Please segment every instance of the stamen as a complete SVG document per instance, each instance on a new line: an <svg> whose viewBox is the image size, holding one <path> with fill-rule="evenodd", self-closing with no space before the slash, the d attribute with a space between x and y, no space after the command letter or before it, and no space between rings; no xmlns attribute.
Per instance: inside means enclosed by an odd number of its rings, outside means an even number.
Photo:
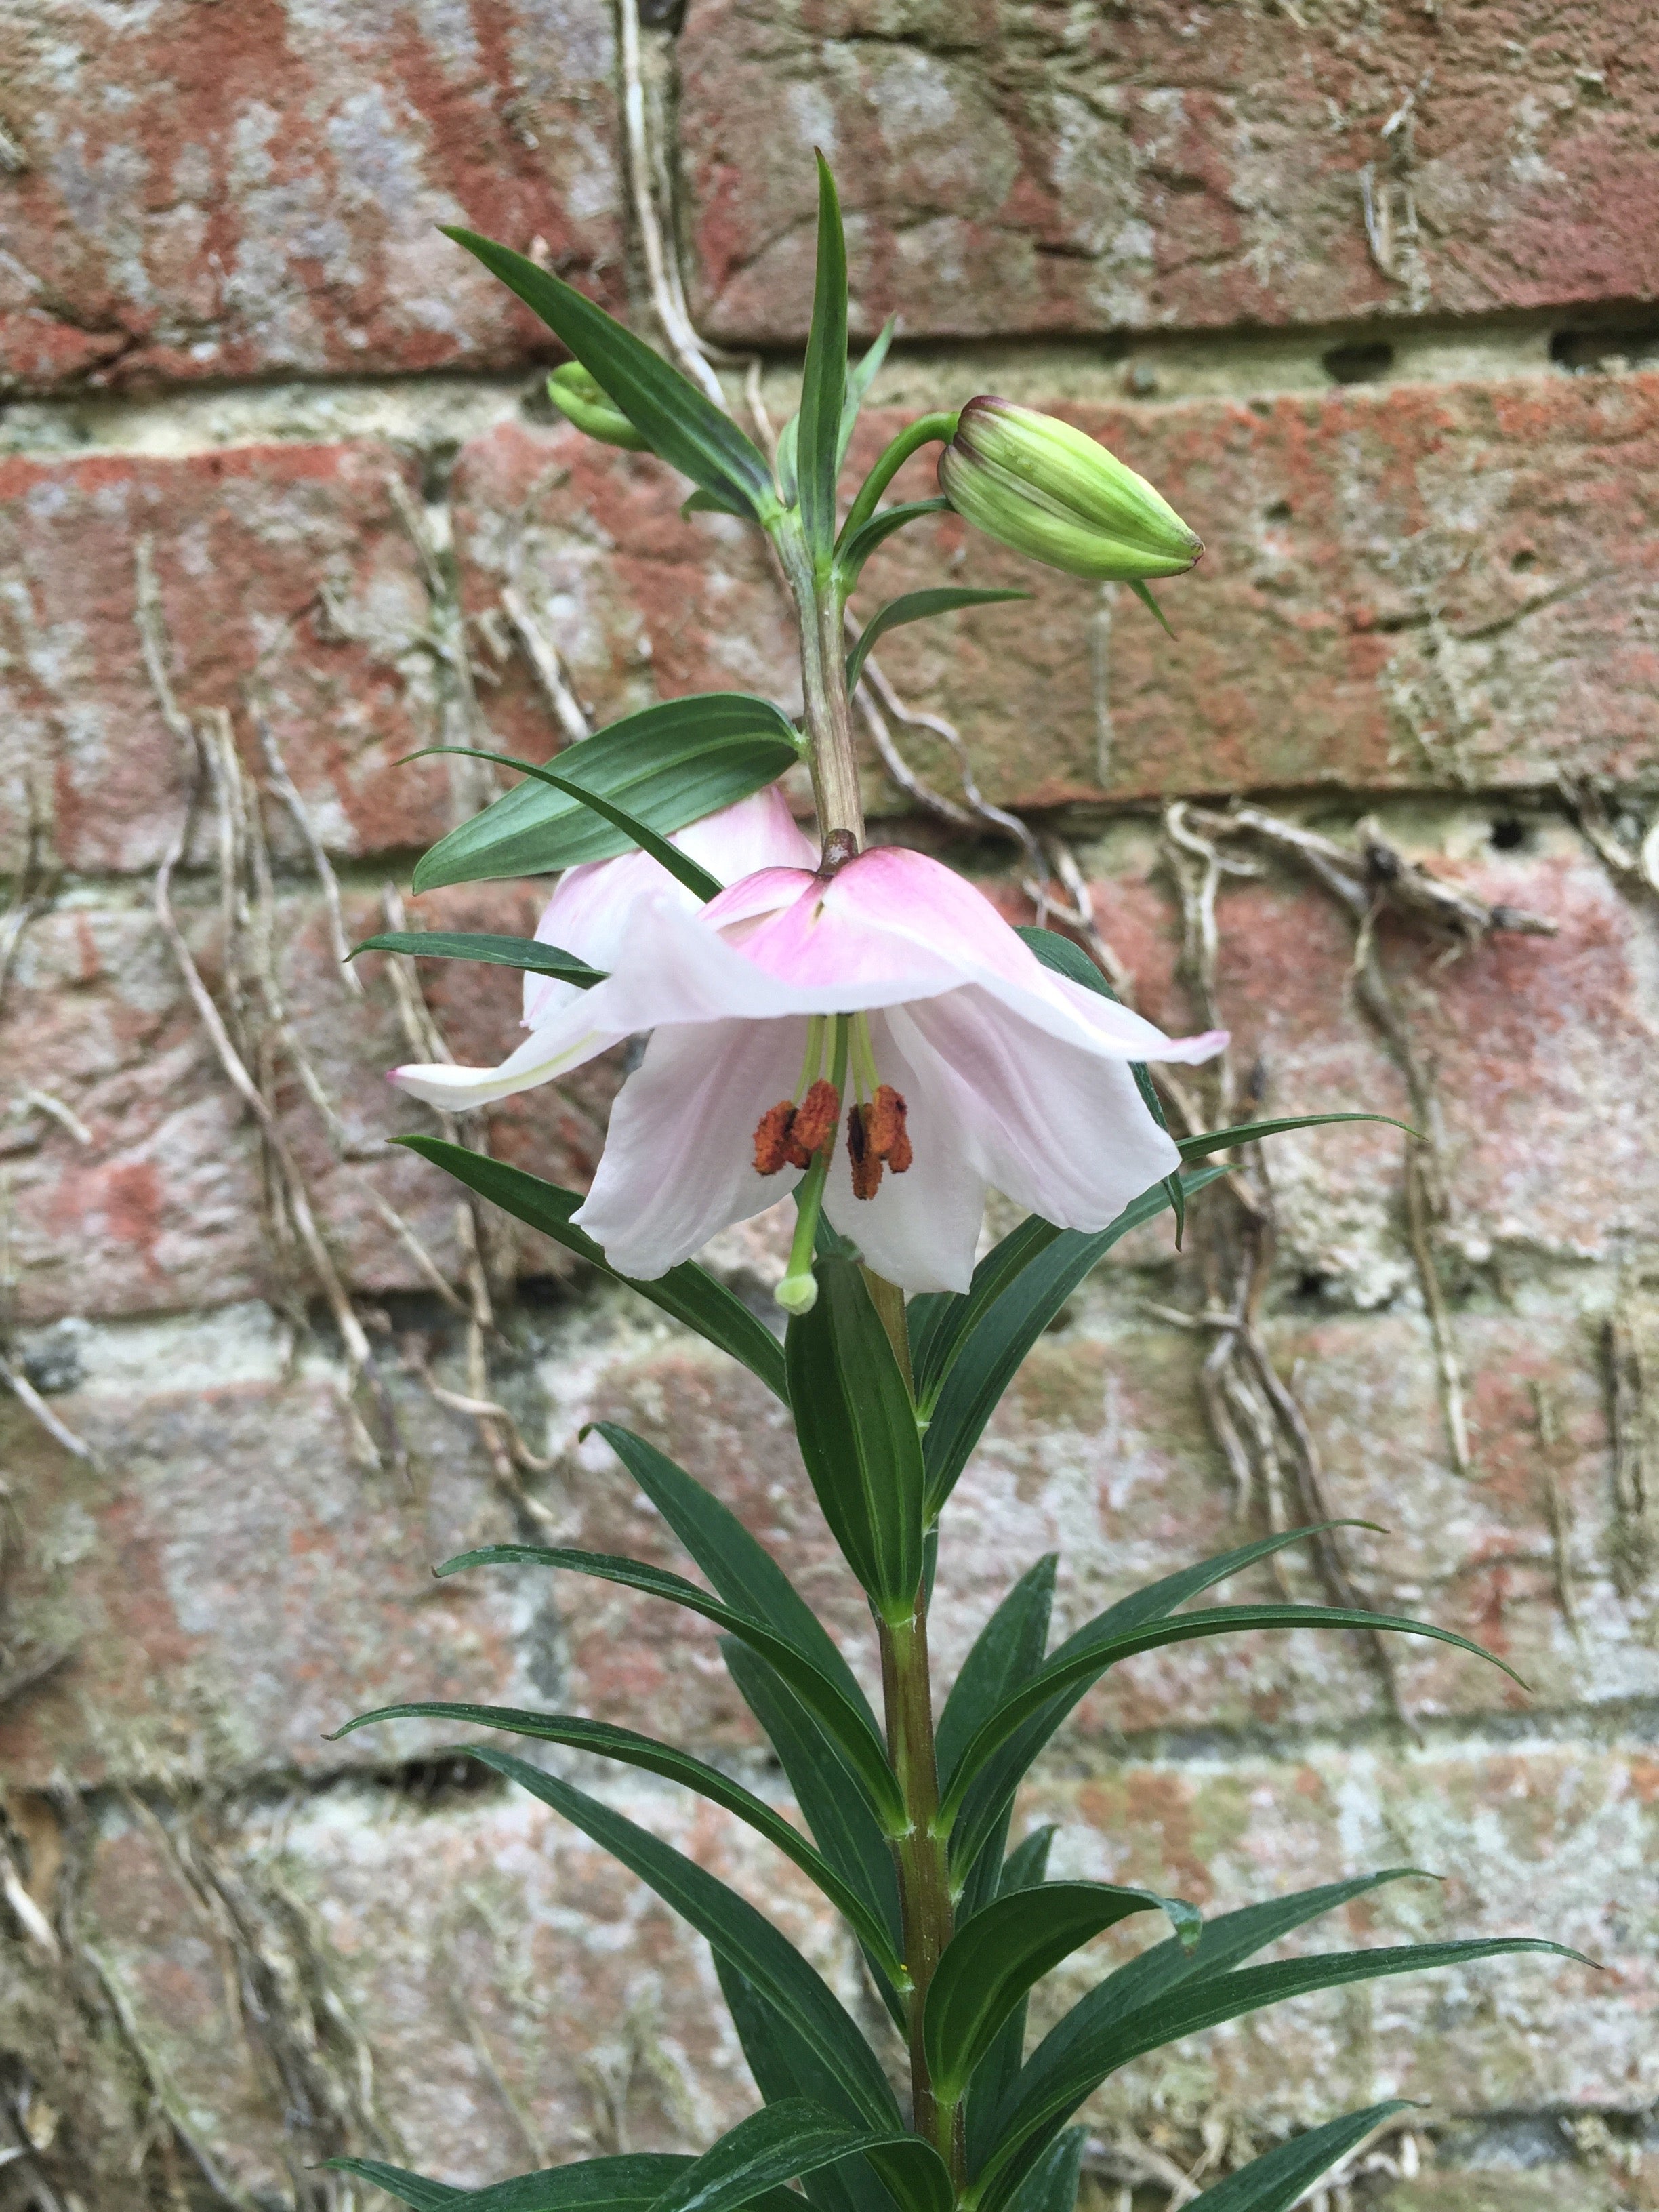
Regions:
<svg viewBox="0 0 1659 2212"><path fill-rule="evenodd" d="M891 1086L884 1084L878 1085L866 1120L866 1134L871 1151L896 1173L904 1173L913 1164L914 1152L908 1133L906 1099Z"/></svg>
<svg viewBox="0 0 1659 2212"><path fill-rule="evenodd" d="M841 1102L838 1091L834 1085L820 1077L811 1085L800 1105L796 1109L790 1133L793 1146L810 1156L832 1139L839 1116Z"/></svg>
<svg viewBox="0 0 1659 2212"><path fill-rule="evenodd" d="M792 1159L791 1133L797 1110L792 1100L781 1099L762 1116L754 1135L754 1164L757 1172L765 1177L775 1174Z"/></svg>
<svg viewBox="0 0 1659 2212"><path fill-rule="evenodd" d="M866 1117L871 1109L856 1104L849 1109L848 1120L848 1147L850 1162L854 1197L862 1200L872 1199L877 1194L883 1172L883 1160L868 1140Z"/></svg>
<svg viewBox="0 0 1659 2212"><path fill-rule="evenodd" d="M791 1146L799 1132L800 1117L816 1103L820 1115L828 1108L828 1121L805 1178L796 1189L798 1218L786 1273L774 1294L777 1303L793 1316L808 1313L817 1300L817 1286L812 1269L812 1259L839 1108L840 1092L846 1081L849 1026L843 1018L834 1018L831 1079L815 1081L796 1114Z"/></svg>

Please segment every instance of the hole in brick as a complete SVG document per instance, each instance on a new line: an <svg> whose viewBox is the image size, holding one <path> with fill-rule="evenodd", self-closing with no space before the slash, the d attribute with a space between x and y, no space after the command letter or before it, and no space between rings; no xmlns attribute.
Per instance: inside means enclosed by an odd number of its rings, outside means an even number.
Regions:
<svg viewBox="0 0 1659 2212"><path fill-rule="evenodd" d="M686 8L686 0L640 0L639 18L641 26L665 29L676 35L682 30Z"/></svg>
<svg viewBox="0 0 1659 2212"><path fill-rule="evenodd" d="M1585 373L1620 366L1633 366L1659 361L1659 321L1620 329L1565 330L1555 333L1550 343L1551 361L1571 373Z"/></svg>
<svg viewBox="0 0 1659 2212"><path fill-rule="evenodd" d="M1297 1280L1295 1295L1298 1300L1309 1302L1322 1300L1331 1279L1318 1270L1306 1270L1299 1274Z"/></svg>
<svg viewBox="0 0 1659 2212"><path fill-rule="evenodd" d="M1390 343L1378 342L1343 344L1327 350L1322 357L1322 366L1334 380L1344 386L1381 380L1392 368L1395 351Z"/></svg>
<svg viewBox="0 0 1659 2212"><path fill-rule="evenodd" d="M1500 851L1513 851L1524 847L1527 836L1525 824L1512 817L1504 817L1493 822L1490 833L1490 842L1492 848Z"/></svg>
<svg viewBox="0 0 1659 2212"><path fill-rule="evenodd" d="M1281 499L1274 501L1264 510L1264 520L1272 523L1287 523L1292 520L1292 508L1288 501Z"/></svg>
<svg viewBox="0 0 1659 2212"><path fill-rule="evenodd" d="M1512 573L1522 574L1528 572L1536 566L1537 556L1530 549L1523 549L1516 553L1511 559L1510 565Z"/></svg>

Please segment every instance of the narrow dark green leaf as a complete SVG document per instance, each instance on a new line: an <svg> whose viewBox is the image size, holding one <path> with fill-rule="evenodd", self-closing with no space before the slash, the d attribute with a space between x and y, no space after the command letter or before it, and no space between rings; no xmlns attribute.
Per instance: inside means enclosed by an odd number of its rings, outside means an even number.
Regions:
<svg viewBox="0 0 1659 2212"><path fill-rule="evenodd" d="M1167 635L1173 638L1174 633L1160 605L1152 593L1148 584L1143 579L1133 578L1129 580L1130 588L1149 610Z"/></svg>
<svg viewBox="0 0 1659 2212"><path fill-rule="evenodd" d="M1284 1132L1346 1122L1372 1122L1394 1127L1420 1140L1419 1134L1411 1126L1389 1116L1368 1113L1346 1112L1291 1116L1250 1122L1220 1130L1201 1133L1176 1139L1184 1159L1200 1158L1217 1151L1249 1144Z"/></svg>
<svg viewBox="0 0 1659 2212"><path fill-rule="evenodd" d="M845 460L859 413L874 379L886 356L896 331L897 317L890 315L857 366L848 372L837 453L837 475Z"/></svg>
<svg viewBox="0 0 1659 2212"><path fill-rule="evenodd" d="M845 246L841 214L832 174L821 153L817 156L819 194L815 293L802 388L796 459L801 522L808 547L826 567L836 532L836 495L841 431L847 384L848 290Z"/></svg>
<svg viewBox="0 0 1659 2212"><path fill-rule="evenodd" d="M879 639L897 627L963 608L1030 599L1032 594L1018 590L975 589L963 587L938 587L902 595L879 609L865 626L847 659L847 688L849 696L855 687L866 659Z"/></svg>
<svg viewBox="0 0 1659 2212"><path fill-rule="evenodd" d="M461 227L442 226L446 235L471 252L514 291L563 342L663 459L734 510L765 524L775 515L778 505L764 458L737 426L690 380L584 295L528 258Z"/></svg>
<svg viewBox="0 0 1659 2212"><path fill-rule="evenodd" d="M1194 1907L1149 1892L1093 1882L1047 1882L1000 1897L956 1933L944 1949L927 1992L923 2022L924 2040L934 2089L943 2102L959 2102L974 2072L991 2049L999 2031L1036 1982L1083 1944L1127 1917L1145 1911L1164 1911L1195 1944L1201 1923Z"/></svg>
<svg viewBox="0 0 1659 2212"><path fill-rule="evenodd" d="M1138 2056L1286 1998L1383 1977L1473 1962L1482 1958L1524 1953L1555 1955L1592 1964L1564 1947L1538 1939L1512 1938L1383 1948L1367 1951L1321 1954L1239 1970L1212 1978L1195 1975L1158 2000L1103 2027L1098 2034L1073 2039L1063 2062L1055 2063L1040 2045L1019 2077L1001 2115L998 2139L979 2179L979 2212L999 2212L1051 2136L1054 2123L1070 2114L1113 2072Z"/></svg>
<svg viewBox="0 0 1659 2212"><path fill-rule="evenodd" d="M845 1259L827 1256L817 1262L817 1298L810 1312L790 1318L786 1340L786 1366L799 1448L823 1511L839 1545L878 1612L894 1626L909 1620L921 1583L923 1461L914 1409L890 1344L858 1267Z"/></svg>
<svg viewBox="0 0 1659 2212"><path fill-rule="evenodd" d="M1089 2133L1087 2127L1075 2127L1062 2133L1028 2172L1014 2199L1015 2212L1074 2212L1079 2185L1082 2160Z"/></svg>
<svg viewBox="0 0 1659 2212"><path fill-rule="evenodd" d="M1151 1648L1249 1630L1340 1627L1374 1633L1389 1632L1423 1636L1486 1659L1517 1680L1521 1680L1508 1664L1470 1640L1431 1624L1358 1609L1296 1605L1236 1605L1179 1615L1125 1632L1102 1632L1086 1638L1066 1657L1057 1654L1027 1683L1009 1695L963 1752L941 1815L949 1821L959 1809L972 1779L995 1750L1060 1692L1092 1682L1119 1661ZM969 1864L970 1838L957 1845L953 1836L953 1861Z"/></svg>
<svg viewBox="0 0 1659 2212"><path fill-rule="evenodd" d="M561 948L531 939L492 933L418 931L385 933L368 939L353 949L351 958L368 951L397 953L421 958L466 959L550 976L586 989L605 980L605 971L598 970Z"/></svg>
<svg viewBox="0 0 1659 2212"><path fill-rule="evenodd" d="M863 1689L835 1641L773 1557L731 1510L671 1458L619 1425L602 1422L594 1425L721 1597L738 1611L772 1627L832 1681L876 1734L876 1717Z"/></svg>
<svg viewBox="0 0 1659 2212"><path fill-rule="evenodd" d="M1029 1569L997 1607L972 1645L945 1701L936 1728L936 1753L941 1789L948 1789L961 1754L975 1733L1012 1690L1030 1678L1042 1662L1050 1620L1058 1554L1049 1553Z"/></svg>
<svg viewBox="0 0 1659 2212"><path fill-rule="evenodd" d="M887 1933L886 1944L864 1952L878 1992L901 2032L908 2033L904 1996L908 1976L888 1966L902 1950L902 1920L891 1849L861 1791L846 1788L841 1761L820 1726L771 1667L733 1638L722 1638L721 1650L729 1674L773 1747L801 1813L824 1856Z"/></svg>
<svg viewBox="0 0 1659 2212"><path fill-rule="evenodd" d="M947 510L950 503L942 498L932 498L902 503L878 509L841 549L836 565L845 591L851 591L868 558L888 537L914 520Z"/></svg>
<svg viewBox="0 0 1659 2212"><path fill-rule="evenodd" d="M503 1752L484 1747L467 1754L507 1776L569 1820L626 1866L694 1926L791 2020L869 2124L884 2130L898 2125L897 2105L875 2054L822 1978L767 1918L694 1862L587 1794Z"/></svg>
<svg viewBox="0 0 1659 2212"><path fill-rule="evenodd" d="M799 762L799 742L791 724L771 702L738 692L655 702L557 754L558 775L578 781L586 793L613 800L657 834L669 834L763 788ZM627 852L633 838L562 791L530 777L444 837L424 855L416 869L412 885L417 893L447 884L548 872Z"/></svg>
<svg viewBox="0 0 1659 2212"><path fill-rule="evenodd" d="M848 1773L864 1784L875 1812L899 1832L904 1819L902 1802L879 1738L834 1683L790 1642L763 1624L750 1619L673 1572L623 1558L568 1549L509 1545L478 1548L442 1562L434 1571L441 1577L479 1565L528 1565L580 1573L669 1601L707 1619L759 1652L807 1705L833 1743Z"/></svg>
<svg viewBox="0 0 1659 2212"><path fill-rule="evenodd" d="M678 2174L692 2165L689 2156L663 2154L635 2154L579 2161L520 2176L473 2191L423 2179L378 2160L340 2158L325 2161L328 2167L368 2180L422 2212L645 2212Z"/></svg>
<svg viewBox="0 0 1659 2212"><path fill-rule="evenodd" d="M917 1404L926 1412L931 1411L945 1376L966 1338L986 1310L1027 1265L1065 1232L1034 1214L1010 1231L975 1267L967 1293L927 1293L911 1299L908 1309Z"/></svg>
<svg viewBox="0 0 1659 2212"><path fill-rule="evenodd" d="M1188 2212L1289 2212L1311 2185L1386 2120L1411 2106L1411 2100L1398 2099L1381 2102L1312 2130L1273 2148L1188 2202ZM1024 2191L1019 2198L1020 2212L1026 2212Z"/></svg>
<svg viewBox="0 0 1659 2212"><path fill-rule="evenodd" d="M386 1707L356 1717L327 1740L332 1741L376 1723L408 1717L431 1717L507 1731L611 1759L681 1784L744 1821L797 1865L846 1917L890 1978L902 1975L902 1965L881 1918L816 1848L779 1814L736 1781L694 1755L626 1729L583 1717L462 1703L422 1701Z"/></svg>
<svg viewBox="0 0 1659 2212"><path fill-rule="evenodd" d="M1043 966L1116 1005L1123 1002L1097 964L1079 945L1056 932L1023 924L1015 932L1029 945ZM1158 1127L1168 1131L1167 1118L1146 1061L1128 1063L1139 1093ZM1172 1176L1166 1181L1177 1216L1176 1245L1179 1249L1184 1222L1184 1200L1177 1177Z"/></svg>
<svg viewBox="0 0 1659 2212"><path fill-rule="evenodd" d="M950 2212L954 2200L948 2172L930 2145L898 2128L850 2128L835 2112L809 2100L795 2099L769 2104L737 2124L665 2189L653 2212L734 2212L785 2185L854 2155L863 2155L908 2212Z"/></svg>
<svg viewBox="0 0 1659 2212"><path fill-rule="evenodd" d="M769 2105L800 2097L828 2108L854 2125L861 2125L861 2116L783 2014L762 1996L730 1961L717 1953L714 1960L717 1976L744 2055L763 2100ZM801 2177L804 2194L817 2212L892 2212L893 2199L862 2158L854 2155Z"/></svg>
<svg viewBox="0 0 1659 2212"><path fill-rule="evenodd" d="M1025 1999L1018 2000L992 2040L969 2086L965 2100L966 2133L969 2172L976 2172L994 2136L990 2124L1023 2063L1028 2008ZM1048 1825L1029 1834L1002 1863L996 1894L1007 1894L1033 1887L1046 1881L1049 1850L1057 1828ZM983 1864L994 1845L988 1845L976 1865Z"/></svg>
<svg viewBox="0 0 1659 2212"><path fill-rule="evenodd" d="M516 770L592 811L627 838L628 843L648 853L671 875L702 902L713 899L724 888L708 871L613 800L586 788L581 782L549 769L509 756L471 747L443 746L423 749L408 758L448 755L477 758Z"/></svg>
<svg viewBox="0 0 1659 2212"><path fill-rule="evenodd" d="M581 1195L437 1137L413 1134L392 1139L444 1170L489 1200L550 1237L611 1280L620 1282L741 1363L787 1403L787 1388L782 1347L743 1302L696 1262L682 1262L655 1280L643 1283L618 1274L606 1261L602 1249L572 1223L571 1217L583 1202Z"/></svg>
<svg viewBox="0 0 1659 2212"><path fill-rule="evenodd" d="M926 1514L930 1525L943 1507L995 1407L1030 1348L1084 1279L1115 1244L1133 1229L1156 1218L1170 1203L1166 1186L1158 1184L1132 1203L1107 1229L1092 1234L1072 1230L1058 1233L1026 1263L963 1334L935 1401L924 1443L927 1480ZM1228 1170L1201 1168L1184 1181L1188 1198Z"/></svg>
<svg viewBox="0 0 1659 2212"><path fill-rule="evenodd" d="M447 2184L428 2179L379 2160L338 2157L324 2161L325 2170L349 2173L421 2212L439 2212L458 2203L465 2192Z"/></svg>

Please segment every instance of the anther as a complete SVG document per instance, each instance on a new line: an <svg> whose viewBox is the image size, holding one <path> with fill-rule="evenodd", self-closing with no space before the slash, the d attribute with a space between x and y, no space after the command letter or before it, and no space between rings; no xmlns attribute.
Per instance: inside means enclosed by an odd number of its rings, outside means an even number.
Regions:
<svg viewBox="0 0 1659 2212"><path fill-rule="evenodd" d="M878 1087L866 1115L866 1133L870 1150L896 1173L906 1172L913 1162L913 1152L908 1132L906 1099L891 1086L884 1083Z"/></svg>
<svg viewBox="0 0 1659 2212"><path fill-rule="evenodd" d="M881 1158L870 1144L866 1120L870 1109L856 1104L849 1109L847 1136L854 1194L859 1200L872 1199L878 1193L884 1168Z"/></svg>
<svg viewBox="0 0 1659 2212"><path fill-rule="evenodd" d="M783 1098L763 1115L754 1137L754 1164L757 1172L764 1176L776 1174L790 1160L792 1127L797 1117L797 1110L792 1100Z"/></svg>
<svg viewBox="0 0 1659 2212"><path fill-rule="evenodd" d="M800 1105L796 1109L789 1135L793 1146L809 1156L833 1139L840 1110L840 1097L835 1085L821 1077L811 1084Z"/></svg>

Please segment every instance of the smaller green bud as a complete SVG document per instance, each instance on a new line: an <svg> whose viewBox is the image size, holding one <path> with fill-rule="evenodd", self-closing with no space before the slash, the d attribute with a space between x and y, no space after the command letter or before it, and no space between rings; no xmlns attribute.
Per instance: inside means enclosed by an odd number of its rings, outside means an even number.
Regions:
<svg viewBox="0 0 1659 2212"><path fill-rule="evenodd" d="M981 396L963 409L955 436L939 458L939 488L953 508L991 538L1075 577L1137 584L1188 570L1202 555L1203 544L1154 487L1096 441L1066 422L993 396Z"/></svg>
<svg viewBox="0 0 1659 2212"><path fill-rule="evenodd" d="M600 442L632 451L649 451L647 441L581 363L571 362L552 371L547 378L547 394L554 408L581 432Z"/></svg>

